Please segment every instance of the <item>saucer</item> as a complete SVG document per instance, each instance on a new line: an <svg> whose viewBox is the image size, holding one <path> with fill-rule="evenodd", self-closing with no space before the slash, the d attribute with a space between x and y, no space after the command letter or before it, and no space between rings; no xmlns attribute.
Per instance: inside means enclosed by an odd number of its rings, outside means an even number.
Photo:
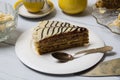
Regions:
<svg viewBox="0 0 120 80"><path fill-rule="evenodd" d="M24 6L23 4L19 7L19 15L23 16L23 17L26 17L26 18L40 18L45 16L49 14L54 11L54 6L52 2L48 0L48 3L50 5L50 8L49 9L46 9L46 6L44 6L43 10L41 10L40 12L37 13L31 13L27 11L27 9ZM45 4L45 5L47 5Z"/></svg>

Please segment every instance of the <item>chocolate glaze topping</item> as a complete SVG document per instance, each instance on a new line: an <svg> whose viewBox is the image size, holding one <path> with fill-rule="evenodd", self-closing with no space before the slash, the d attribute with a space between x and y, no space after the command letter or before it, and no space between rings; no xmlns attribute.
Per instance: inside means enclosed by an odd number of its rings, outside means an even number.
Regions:
<svg viewBox="0 0 120 80"><path fill-rule="evenodd" d="M55 36L53 35L64 33L76 31L78 32L82 32L88 30L86 28L73 25L72 25L69 23L62 22L56 21L42 21L39 25L39 27L35 28L33 33L35 33L35 35L33 35L33 38L37 40L35 41L38 41L51 36Z"/></svg>

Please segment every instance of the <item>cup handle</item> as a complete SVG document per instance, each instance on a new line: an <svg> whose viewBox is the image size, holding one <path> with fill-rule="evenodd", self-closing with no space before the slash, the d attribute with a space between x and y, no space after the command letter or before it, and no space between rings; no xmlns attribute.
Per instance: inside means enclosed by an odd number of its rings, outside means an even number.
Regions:
<svg viewBox="0 0 120 80"><path fill-rule="evenodd" d="M15 10L18 10L21 5L23 4L23 0L19 0L13 5L15 6L13 6Z"/></svg>
<svg viewBox="0 0 120 80"><path fill-rule="evenodd" d="M45 0L44 6L43 7L41 11L46 11L47 9L47 12L50 8L50 5L52 5L50 2L50 0Z"/></svg>

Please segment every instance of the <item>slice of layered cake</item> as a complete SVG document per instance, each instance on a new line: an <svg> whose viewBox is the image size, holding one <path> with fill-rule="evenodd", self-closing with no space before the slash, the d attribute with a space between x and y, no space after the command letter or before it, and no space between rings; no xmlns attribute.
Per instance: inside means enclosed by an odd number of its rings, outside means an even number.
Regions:
<svg viewBox="0 0 120 80"><path fill-rule="evenodd" d="M120 8L120 0L98 0L96 4L96 7L101 8L113 9L117 9Z"/></svg>
<svg viewBox="0 0 120 80"><path fill-rule="evenodd" d="M88 34L88 29L86 28L73 25L70 24L70 23L55 21L43 21L41 22L40 22L38 26L33 30L33 38L34 44L36 49L39 54L42 54L55 51L60 50L71 48L73 47L84 46L84 45L89 43Z"/></svg>

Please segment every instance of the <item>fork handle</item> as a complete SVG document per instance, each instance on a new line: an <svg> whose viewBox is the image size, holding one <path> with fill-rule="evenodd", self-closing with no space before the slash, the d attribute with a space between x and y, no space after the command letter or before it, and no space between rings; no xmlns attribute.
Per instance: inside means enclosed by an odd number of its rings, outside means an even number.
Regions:
<svg viewBox="0 0 120 80"><path fill-rule="evenodd" d="M83 53L87 54L100 52L104 53L108 51L110 51L114 48L110 46L105 46L103 47L97 48L85 50L77 52L75 55Z"/></svg>

